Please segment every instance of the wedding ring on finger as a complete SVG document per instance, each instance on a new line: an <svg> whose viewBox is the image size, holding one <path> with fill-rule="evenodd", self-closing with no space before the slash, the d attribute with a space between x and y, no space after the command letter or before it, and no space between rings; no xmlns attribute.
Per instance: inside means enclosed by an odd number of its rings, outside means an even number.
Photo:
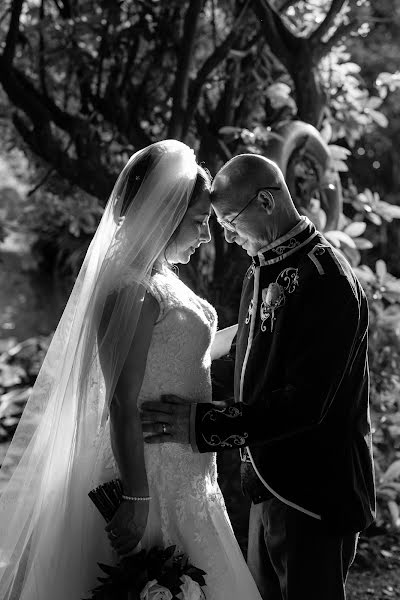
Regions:
<svg viewBox="0 0 400 600"><path fill-rule="evenodd" d="M119 536L117 535L112 529L109 533L112 538L115 539Z"/></svg>

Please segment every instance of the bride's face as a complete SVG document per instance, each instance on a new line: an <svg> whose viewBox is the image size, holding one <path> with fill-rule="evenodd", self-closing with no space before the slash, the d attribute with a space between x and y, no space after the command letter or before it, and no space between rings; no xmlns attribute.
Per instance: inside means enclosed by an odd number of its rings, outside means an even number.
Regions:
<svg viewBox="0 0 400 600"><path fill-rule="evenodd" d="M211 209L209 190L203 190L197 197L194 203L190 205L179 227L177 232L167 247L165 255L168 261L175 264L180 263L187 264L190 260L191 256L200 245L200 244L209 242L211 238L209 227L209 220Z"/></svg>

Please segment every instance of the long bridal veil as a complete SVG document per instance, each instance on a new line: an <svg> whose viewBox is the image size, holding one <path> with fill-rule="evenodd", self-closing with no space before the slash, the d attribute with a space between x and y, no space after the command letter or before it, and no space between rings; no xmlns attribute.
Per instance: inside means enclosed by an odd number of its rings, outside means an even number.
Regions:
<svg viewBox="0 0 400 600"><path fill-rule="evenodd" d="M88 491L97 484L98 465L110 400L136 328L144 295L144 284L184 215L196 180L197 167L193 151L179 141L166 140L134 153L118 178L86 257L2 466L3 485L0 500L0 599L5 600L79 600L95 582L97 567L95 563L97 538L104 526L87 496ZM107 327L99 338L99 327L107 310ZM107 360L100 363L100 347L104 342ZM131 275L128 288L124 284L128 269Z"/></svg>

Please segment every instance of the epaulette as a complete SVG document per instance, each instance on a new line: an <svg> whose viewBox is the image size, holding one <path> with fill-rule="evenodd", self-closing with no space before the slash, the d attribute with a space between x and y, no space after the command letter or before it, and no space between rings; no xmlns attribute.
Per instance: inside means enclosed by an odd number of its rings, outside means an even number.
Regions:
<svg viewBox="0 0 400 600"><path fill-rule="evenodd" d="M345 270L346 260L341 253L335 251L329 243L324 244L322 243L317 243L314 247L307 255L314 265L320 275L333 274L338 274L346 277L347 275Z"/></svg>

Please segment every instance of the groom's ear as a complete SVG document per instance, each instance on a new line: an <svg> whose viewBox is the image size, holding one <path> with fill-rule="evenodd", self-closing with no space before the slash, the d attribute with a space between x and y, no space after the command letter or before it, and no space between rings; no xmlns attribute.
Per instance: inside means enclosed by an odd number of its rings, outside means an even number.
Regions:
<svg viewBox="0 0 400 600"><path fill-rule="evenodd" d="M272 194L267 190L261 190L258 194L258 195L257 199L261 207L266 211L268 215L271 215L275 207L275 200Z"/></svg>

